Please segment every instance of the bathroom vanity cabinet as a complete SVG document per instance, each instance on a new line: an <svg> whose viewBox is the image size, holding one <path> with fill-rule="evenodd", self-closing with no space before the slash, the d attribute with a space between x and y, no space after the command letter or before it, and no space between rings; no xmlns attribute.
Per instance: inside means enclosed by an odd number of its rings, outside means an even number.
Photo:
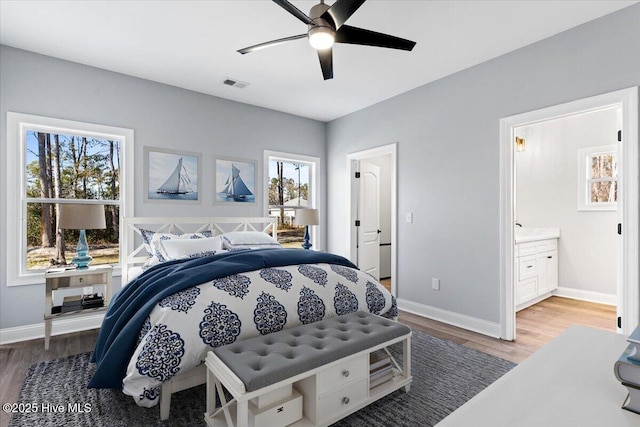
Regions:
<svg viewBox="0 0 640 427"><path fill-rule="evenodd" d="M515 251L515 267L514 271L516 276L515 299L516 311L523 309L540 301L552 295L558 287L558 236L549 233L539 235L539 241L532 236L516 240Z"/></svg>

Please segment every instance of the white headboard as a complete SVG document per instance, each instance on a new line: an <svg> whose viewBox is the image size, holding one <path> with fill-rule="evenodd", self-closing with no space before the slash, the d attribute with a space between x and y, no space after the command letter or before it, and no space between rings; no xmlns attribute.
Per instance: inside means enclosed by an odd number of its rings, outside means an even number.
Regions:
<svg viewBox="0 0 640 427"><path fill-rule="evenodd" d="M124 230L121 248L123 252L122 279L123 285L129 281L129 269L141 265L148 260L149 255L139 237L136 241L136 235L141 236L139 229L141 228L159 232L165 232L179 234L193 232L211 231L214 236L233 231L259 231L267 233L277 240L277 218L273 217L123 217L121 226Z"/></svg>

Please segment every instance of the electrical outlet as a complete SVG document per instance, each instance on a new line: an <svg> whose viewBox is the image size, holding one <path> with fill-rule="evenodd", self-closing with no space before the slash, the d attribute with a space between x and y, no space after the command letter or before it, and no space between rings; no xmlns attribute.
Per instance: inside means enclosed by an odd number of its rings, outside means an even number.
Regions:
<svg viewBox="0 0 640 427"><path fill-rule="evenodd" d="M435 290L440 290L440 280L437 278L432 278L432 289Z"/></svg>
<svg viewBox="0 0 640 427"><path fill-rule="evenodd" d="M406 223L413 223L413 213L411 212L407 212L406 215Z"/></svg>
<svg viewBox="0 0 640 427"><path fill-rule="evenodd" d="M93 288L92 286L88 286L83 288L83 294L87 295L88 294L92 294L93 292Z"/></svg>

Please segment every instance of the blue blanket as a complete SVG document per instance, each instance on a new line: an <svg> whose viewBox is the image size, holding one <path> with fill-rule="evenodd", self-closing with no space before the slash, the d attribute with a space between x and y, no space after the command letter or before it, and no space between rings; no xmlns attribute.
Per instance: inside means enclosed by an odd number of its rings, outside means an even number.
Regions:
<svg viewBox="0 0 640 427"><path fill-rule="evenodd" d="M88 386L90 388L121 388L129 361L135 349L139 332L144 322L158 302L168 296L187 288L230 275L253 271L269 267L278 267L290 265L326 263L356 268L349 260L337 255L312 251L293 249L260 249L237 251L193 259L169 261L150 268L119 291L113 298L105 315L92 358L97 365L96 371Z"/></svg>

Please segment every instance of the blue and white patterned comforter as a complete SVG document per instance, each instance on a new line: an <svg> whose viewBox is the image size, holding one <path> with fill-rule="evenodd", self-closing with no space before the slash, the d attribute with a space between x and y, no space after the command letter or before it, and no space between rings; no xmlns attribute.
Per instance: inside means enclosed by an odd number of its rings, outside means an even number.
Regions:
<svg viewBox="0 0 640 427"><path fill-rule="evenodd" d="M133 397L138 405L150 407L158 403L161 383L202 363L211 348L231 343L237 340L272 332L359 310L396 317L397 311L393 297L371 276L354 268L343 265L320 263L268 267L218 278L185 289L161 299L151 311L138 335L138 342L127 367L123 385L124 393Z"/></svg>

